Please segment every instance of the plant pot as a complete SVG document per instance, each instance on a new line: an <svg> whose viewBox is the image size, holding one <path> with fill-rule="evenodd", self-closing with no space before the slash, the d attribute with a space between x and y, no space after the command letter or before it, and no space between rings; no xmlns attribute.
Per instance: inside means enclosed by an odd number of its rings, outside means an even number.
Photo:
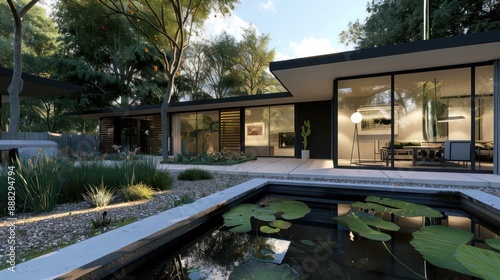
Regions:
<svg viewBox="0 0 500 280"><path fill-rule="evenodd" d="M304 159L309 159L310 157L310 151L308 150L301 150L301 158Z"/></svg>

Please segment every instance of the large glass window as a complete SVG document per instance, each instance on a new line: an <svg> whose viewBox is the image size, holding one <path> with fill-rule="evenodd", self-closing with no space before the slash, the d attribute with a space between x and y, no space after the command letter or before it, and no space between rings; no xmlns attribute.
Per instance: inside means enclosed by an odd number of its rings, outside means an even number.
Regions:
<svg viewBox="0 0 500 280"><path fill-rule="evenodd" d="M184 113L180 114L181 128L181 139L182 137L181 149L183 153L197 154L203 152L209 153L219 151L219 116L218 111L207 111L203 112Z"/></svg>
<svg viewBox="0 0 500 280"><path fill-rule="evenodd" d="M338 166L376 165L400 168L442 168L466 170L491 170L493 159L493 65L399 74L388 76L342 80L338 80ZM353 113L359 113L359 122L352 118ZM474 80L470 80L474 73ZM394 88L390 87L392 81Z"/></svg>
<svg viewBox="0 0 500 280"><path fill-rule="evenodd" d="M347 80L342 80L338 82L338 99L339 103L338 112L338 164L341 166L360 165L383 162L381 148L390 140L392 124L391 113L391 76L376 77ZM359 121L351 117L355 113L360 115Z"/></svg>
<svg viewBox="0 0 500 280"><path fill-rule="evenodd" d="M429 167L457 167L470 168L470 148L464 151L464 147L470 147L471 139L471 73L470 68L456 69L415 73L395 76L395 104L398 109L398 117L399 133L395 137L395 153L401 152L411 154L411 163L403 161L399 155L394 156L396 167L403 167L407 166L413 168L420 166ZM457 156L456 151L459 144L461 161L453 161Z"/></svg>
<svg viewBox="0 0 500 280"><path fill-rule="evenodd" d="M294 125L294 109L293 105L286 105L282 106L245 108L245 126L244 130L245 142L245 154L256 156L294 156L294 144L295 140Z"/></svg>

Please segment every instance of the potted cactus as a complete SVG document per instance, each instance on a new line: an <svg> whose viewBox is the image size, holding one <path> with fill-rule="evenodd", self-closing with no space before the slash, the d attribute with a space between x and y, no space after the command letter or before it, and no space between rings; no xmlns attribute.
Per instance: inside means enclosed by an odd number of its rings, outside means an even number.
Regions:
<svg viewBox="0 0 500 280"><path fill-rule="evenodd" d="M310 152L307 148L307 138L311 133L311 129L310 122L309 120L305 120L303 125L302 126L302 130L301 134L303 138L303 149L301 152L301 158L304 159L309 159L310 157Z"/></svg>

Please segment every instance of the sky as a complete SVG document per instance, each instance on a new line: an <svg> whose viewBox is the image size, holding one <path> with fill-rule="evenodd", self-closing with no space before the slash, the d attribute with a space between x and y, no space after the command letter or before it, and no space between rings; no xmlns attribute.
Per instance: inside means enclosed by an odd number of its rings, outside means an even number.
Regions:
<svg viewBox="0 0 500 280"><path fill-rule="evenodd" d="M223 30L241 40L242 28L252 25L257 29L258 34L267 34L271 37L270 48L276 50L275 61L353 50L354 46L346 46L340 43L339 34L343 31L348 29L348 23L359 19L362 23L367 16L366 7L368 0L311 0L307 1L299 0L241 0L231 15L219 16L211 15L205 23L205 33L210 34L220 34Z"/></svg>
<svg viewBox="0 0 500 280"><path fill-rule="evenodd" d="M340 43L339 34L343 31L348 29L348 23L359 19L362 23L367 16L366 7L368 0L244 0L240 0L232 13L228 15L212 14L206 21L204 27L206 37L215 37L225 30L229 34L234 36L239 41L242 37L242 28L246 28L251 25L256 28L258 35L268 34L271 39L269 49L275 49L275 61L353 50L354 46L346 46ZM49 5L58 0L43 0L40 2Z"/></svg>

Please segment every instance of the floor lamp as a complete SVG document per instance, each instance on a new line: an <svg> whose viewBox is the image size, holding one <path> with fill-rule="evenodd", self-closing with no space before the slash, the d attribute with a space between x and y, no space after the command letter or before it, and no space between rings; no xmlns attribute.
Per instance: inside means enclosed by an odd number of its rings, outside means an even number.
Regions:
<svg viewBox="0 0 500 280"><path fill-rule="evenodd" d="M351 115L351 120L355 125L353 140L351 154L350 160L350 164L352 164L352 160L354 151L355 143L357 147L358 160L358 164L360 164L361 160L360 159L360 151L358 135L358 122L359 124L362 120L362 114L358 112L356 112Z"/></svg>

